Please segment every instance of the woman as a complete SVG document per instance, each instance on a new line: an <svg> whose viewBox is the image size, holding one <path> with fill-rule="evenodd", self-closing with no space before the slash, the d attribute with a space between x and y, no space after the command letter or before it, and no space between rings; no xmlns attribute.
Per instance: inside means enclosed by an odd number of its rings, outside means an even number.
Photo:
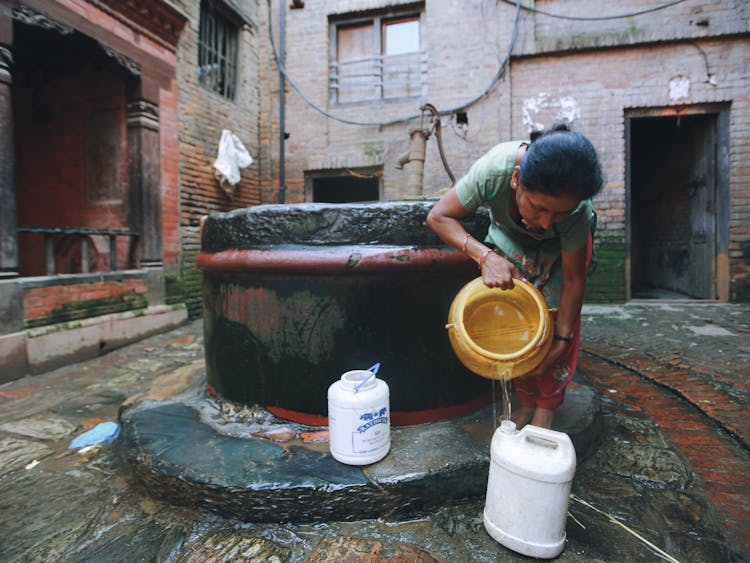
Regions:
<svg viewBox="0 0 750 563"><path fill-rule="evenodd" d="M580 313L584 298L596 216L590 199L601 189L603 182L601 167L594 147L586 137L569 129L566 124L559 124L547 131L532 133L530 142L515 141L499 144L472 165L469 171L429 212L426 222L446 243L461 250L478 264L484 282L488 287L513 288L512 278L525 278L543 291L551 307L558 306L553 342L548 353L537 368L525 376L514 380L521 407L511 416L519 429L528 423L551 429L555 409L563 402L565 389L575 373L580 335ZM489 205L491 222L485 241L474 240L459 221L484 204Z"/></svg>

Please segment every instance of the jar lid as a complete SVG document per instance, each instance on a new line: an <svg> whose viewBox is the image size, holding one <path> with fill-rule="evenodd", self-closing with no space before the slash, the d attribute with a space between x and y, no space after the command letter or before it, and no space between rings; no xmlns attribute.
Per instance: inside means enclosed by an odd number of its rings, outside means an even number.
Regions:
<svg viewBox="0 0 750 563"><path fill-rule="evenodd" d="M355 392L365 391L374 388L376 385L375 373L368 370L352 370L344 373L341 377L342 386L349 391Z"/></svg>
<svg viewBox="0 0 750 563"><path fill-rule="evenodd" d="M501 422L500 429L504 434L515 434L517 430L516 424L512 420L506 419Z"/></svg>

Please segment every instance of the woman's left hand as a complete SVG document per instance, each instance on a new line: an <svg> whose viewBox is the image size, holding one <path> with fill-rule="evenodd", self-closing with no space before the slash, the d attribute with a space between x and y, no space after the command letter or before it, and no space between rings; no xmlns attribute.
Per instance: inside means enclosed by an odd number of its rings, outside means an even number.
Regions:
<svg viewBox="0 0 750 563"><path fill-rule="evenodd" d="M528 376L537 377L549 372L555 366L560 363L560 361L564 356L568 349L573 344L557 340L554 340L547 354L540 364L533 370L527 374Z"/></svg>
<svg viewBox="0 0 750 563"><path fill-rule="evenodd" d="M527 375L534 376L540 376L557 367L571 346L577 346L573 338L579 318L586 285L587 259L587 246L575 252L562 251L562 274L563 282L561 292L559 308L555 311L550 309L550 329L553 335L561 334L563 339L553 337L552 344L547 354L540 364Z"/></svg>

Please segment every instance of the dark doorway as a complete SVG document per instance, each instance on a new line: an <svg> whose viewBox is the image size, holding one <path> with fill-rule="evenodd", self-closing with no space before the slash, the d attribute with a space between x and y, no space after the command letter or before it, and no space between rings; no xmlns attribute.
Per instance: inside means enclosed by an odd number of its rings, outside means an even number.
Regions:
<svg viewBox="0 0 750 563"><path fill-rule="evenodd" d="M308 177L308 199L314 202L333 203L345 203L375 201L380 200L380 177L376 174L353 174L349 172L340 174L333 173L329 175L315 175Z"/></svg>
<svg viewBox="0 0 750 563"><path fill-rule="evenodd" d="M717 183L717 113L679 116L630 118L629 164L631 269L631 297L647 299L715 299L717 295L716 285L717 223L716 201Z"/></svg>
<svg viewBox="0 0 750 563"><path fill-rule="evenodd" d="M118 62L114 54L90 37L54 26L40 16L38 24L14 23L14 61L12 90L15 150L19 275L28 276L87 272L86 264L97 270L103 267L97 257L105 255L110 240L105 236L52 232L56 230L131 230L132 223L129 217L128 129L127 114L128 92L133 90L138 78ZM111 255L128 256L131 250L130 239L118 237ZM82 246L89 254L89 260L82 259ZM128 259L120 263L121 267L133 267Z"/></svg>

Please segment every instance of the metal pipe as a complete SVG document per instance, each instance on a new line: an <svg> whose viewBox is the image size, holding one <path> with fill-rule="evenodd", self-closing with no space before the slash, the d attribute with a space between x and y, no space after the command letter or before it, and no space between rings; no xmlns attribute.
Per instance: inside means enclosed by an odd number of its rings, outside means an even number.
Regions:
<svg viewBox="0 0 750 563"><path fill-rule="evenodd" d="M88 243L88 239L86 235L83 235L80 240L81 240L81 273L89 273L89 260Z"/></svg>
<svg viewBox="0 0 750 563"><path fill-rule="evenodd" d="M54 241L53 235L49 233L45 233L44 239L45 241L45 253L46 273L49 277L55 274L55 264Z"/></svg>
<svg viewBox="0 0 750 563"><path fill-rule="evenodd" d="M285 0L280 0L280 28L279 35L280 51L279 55L280 63L279 79L280 83L279 106L280 117L279 146L279 203L285 203L285 102L285 77L282 69L285 69Z"/></svg>
<svg viewBox="0 0 750 563"><path fill-rule="evenodd" d="M109 249L110 271L117 271L117 252L116 235L110 233L109 238Z"/></svg>
<svg viewBox="0 0 750 563"><path fill-rule="evenodd" d="M423 185L424 165L426 150L426 143L429 136L429 131L425 129L415 129L410 132L410 147L408 161L404 167L407 171L407 181L406 190L408 197L418 198L423 194Z"/></svg>

